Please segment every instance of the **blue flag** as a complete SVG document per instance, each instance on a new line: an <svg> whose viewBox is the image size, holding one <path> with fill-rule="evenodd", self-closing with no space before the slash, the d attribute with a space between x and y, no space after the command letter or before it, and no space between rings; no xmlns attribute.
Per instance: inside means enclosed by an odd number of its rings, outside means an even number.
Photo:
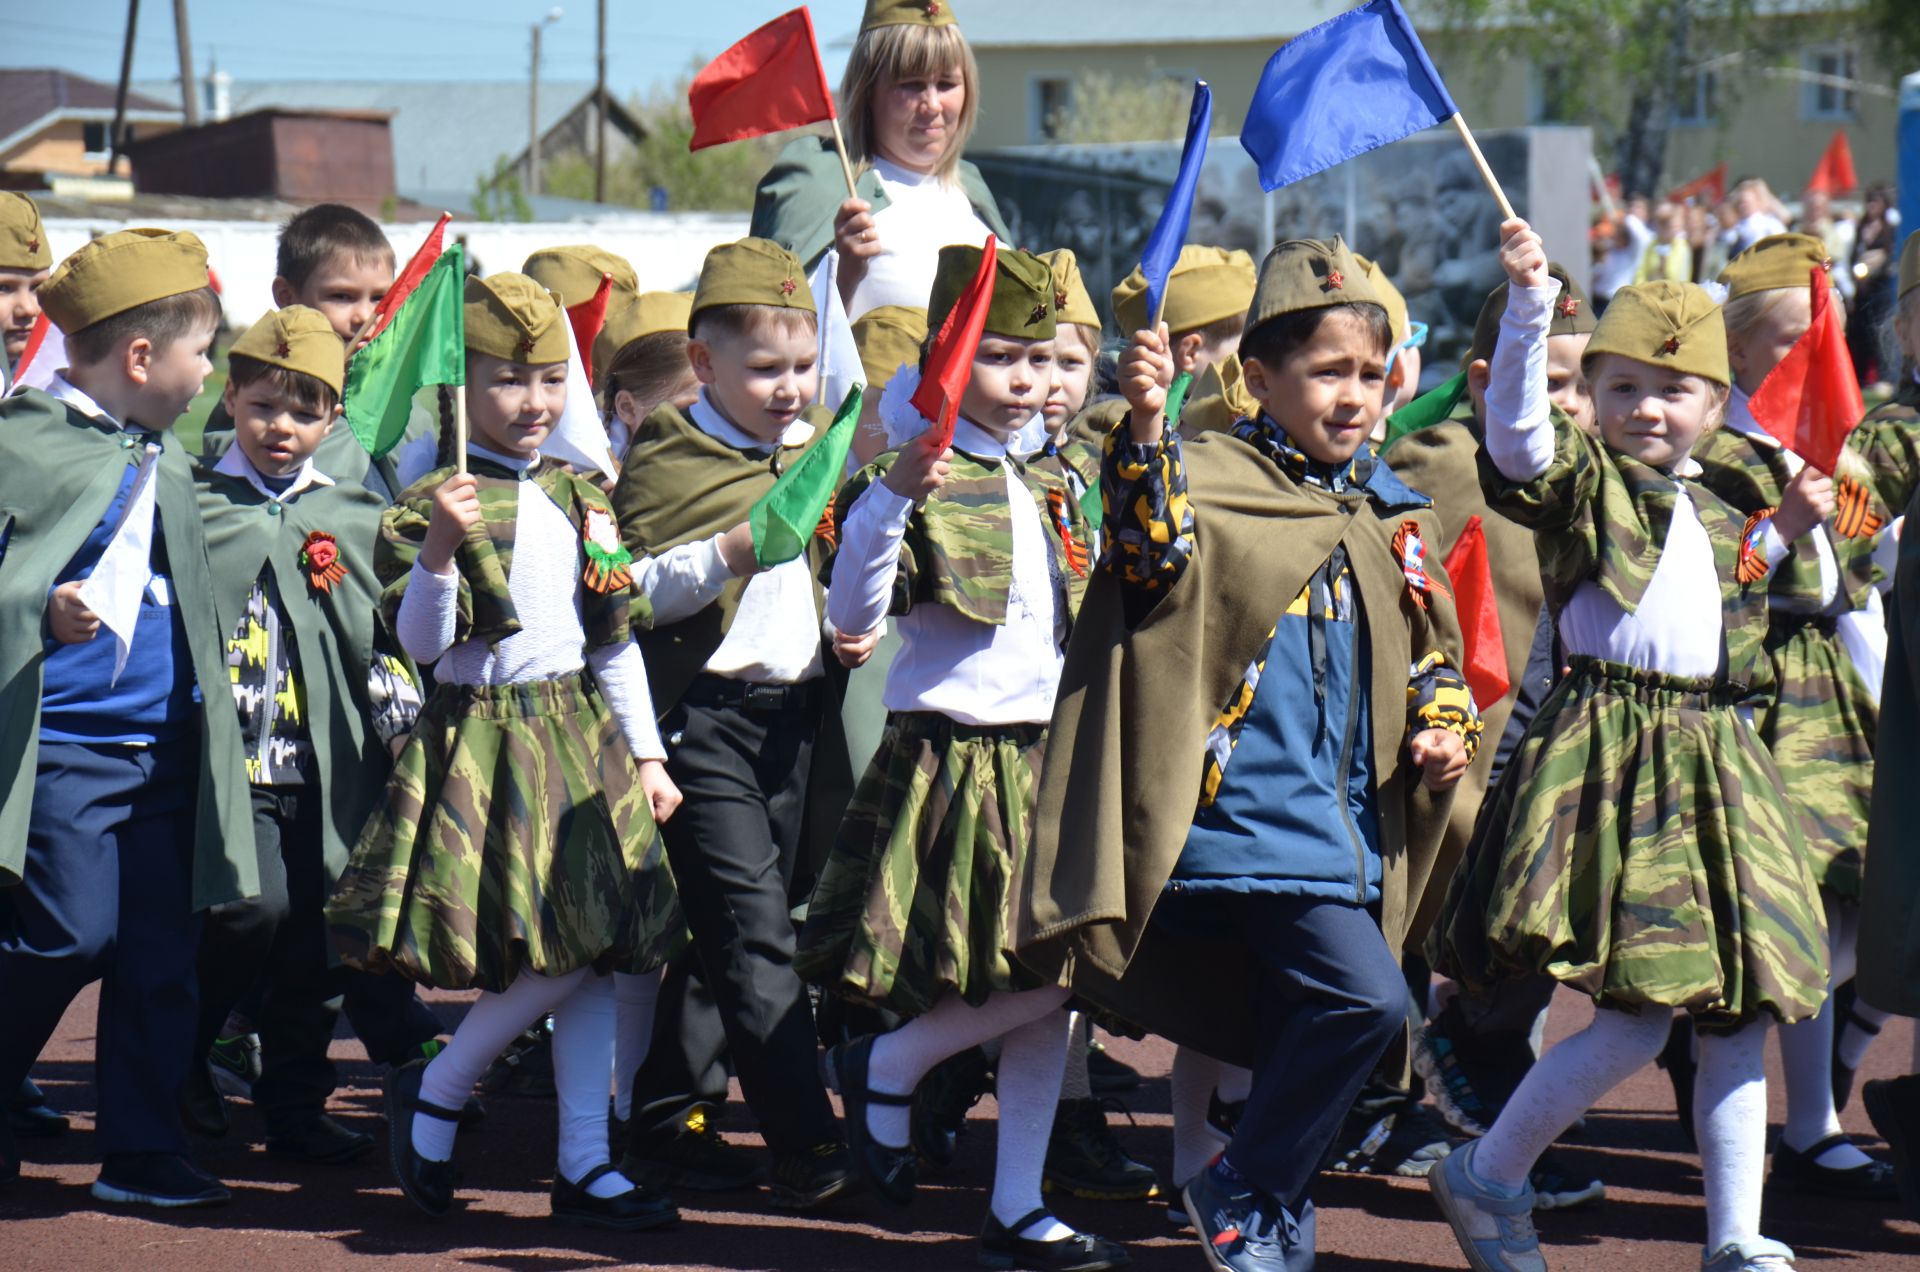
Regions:
<svg viewBox="0 0 1920 1272"><path fill-rule="evenodd" d="M1397 0L1371 0L1319 25L1286 42L1267 63L1251 101L1240 139L1255 162L1263 189L1271 191L1442 122L1458 111Z"/></svg>
<svg viewBox="0 0 1920 1272"><path fill-rule="evenodd" d="M1148 323L1158 322L1171 273L1187 239L1193 203L1211 129L1212 99L1209 85L1204 81L1195 81L1189 124L1178 173L1160 216L1144 248L1140 268L1145 279Z"/></svg>

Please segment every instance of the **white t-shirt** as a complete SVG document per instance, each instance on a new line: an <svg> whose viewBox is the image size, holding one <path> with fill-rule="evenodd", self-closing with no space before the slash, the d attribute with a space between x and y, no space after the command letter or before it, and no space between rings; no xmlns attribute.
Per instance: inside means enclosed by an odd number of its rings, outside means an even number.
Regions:
<svg viewBox="0 0 1920 1272"><path fill-rule="evenodd" d="M957 243L982 245L991 230L976 214L965 191L956 183L942 182L938 176L913 172L879 157L873 164L889 203L873 214L877 239L885 251L872 259L847 308L850 321L873 309L890 305L925 307L928 301L941 247Z"/></svg>

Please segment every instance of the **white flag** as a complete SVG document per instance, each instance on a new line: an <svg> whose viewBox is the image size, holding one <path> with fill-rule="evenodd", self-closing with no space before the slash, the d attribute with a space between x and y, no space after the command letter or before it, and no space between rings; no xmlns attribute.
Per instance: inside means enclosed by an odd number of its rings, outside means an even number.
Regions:
<svg viewBox="0 0 1920 1272"><path fill-rule="evenodd" d="M13 382L6 392L11 395L29 388L47 390L54 378L68 363L64 334L42 311L36 321L20 364L15 368Z"/></svg>
<svg viewBox="0 0 1920 1272"><path fill-rule="evenodd" d="M594 396L577 344L572 325L563 312L563 325L567 333L569 350L566 407L541 448L544 457L570 463L578 470L596 470L611 478L616 472L606 430L597 411Z"/></svg>
<svg viewBox="0 0 1920 1272"><path fill-rule="evenodd" d="M79 590L79 599L115 637L116 651L112 683L117 684L129 655L142 601L152 579L151 560L159 447L148 444L124 512L96 566Z"/></svg>
<svg viewBox="0 0 1920 1272"><path fill-rule="evenodd" d="M816 401L836 409L855 384L864 384L866 378L852 328L837 285L838 249L828 249L808 280L818 312L820 390Z"/></svg>

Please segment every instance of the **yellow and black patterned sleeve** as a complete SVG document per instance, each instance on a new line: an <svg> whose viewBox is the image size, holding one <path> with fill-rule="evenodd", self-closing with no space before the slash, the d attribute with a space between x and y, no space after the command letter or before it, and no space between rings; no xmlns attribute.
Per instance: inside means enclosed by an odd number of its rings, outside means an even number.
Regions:
<svg viewBox="0 0 1920 1272"><path fill-rule="evenodd" d="M1194 549L1194 522L1178 434L1168 430L1156 443L1142 444L1131 441L1124 418L1105 438L1100 478L1103 508L1102 567L1122 583L1130 595L1150 606L1166 594L1183 574Z"/></svg>
<svg viewBox="0 0 1920 1272"><path fill-rule="evenodd" d="M1470 689L1462 676L1448 661L1444 653L1435 650L1413 664L1410 670L1407 693L1408 707L1407 726L1409 734L1440 727L1462 738L1469 761L1475 755L1482 736L1483 723Z"/></svg>

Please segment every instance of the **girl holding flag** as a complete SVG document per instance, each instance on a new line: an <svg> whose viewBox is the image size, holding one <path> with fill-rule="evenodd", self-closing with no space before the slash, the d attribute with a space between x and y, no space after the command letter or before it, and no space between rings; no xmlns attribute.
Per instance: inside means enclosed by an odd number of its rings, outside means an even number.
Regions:
<svg viewBox="0 0 1920 1272"><path fill-rule="evenodd" d="M439 1056L396 1069L386 1091L392 1165L403 1192L429 1214L445 1214L454 1204L451 1153L461 1105L488 1064L529 1024L551 1012L561 1134L551 1201L555 1220L625 1230L654 1227L677 1217L665 1195L636 1186L607 1162L607 1100L616 1016L611 967L640 971L663 963L683 937L676 895L655 827L680 799L666 773L642 656L630 639L631 563L604 495L591 483L540 455L566 405L570 347L565 316L551 294L521 274L466 280L462 309L395 320L433 322L441 337L464 330L465 405L473 430L472 462L427 474L387 512L376 559L388 622L409 655L434 668L437 685L393 771L384 806L365 827L328 908L328 924L344 960L443 988L485 990ZM415 299L452 297L427 283Z"/></svg>

